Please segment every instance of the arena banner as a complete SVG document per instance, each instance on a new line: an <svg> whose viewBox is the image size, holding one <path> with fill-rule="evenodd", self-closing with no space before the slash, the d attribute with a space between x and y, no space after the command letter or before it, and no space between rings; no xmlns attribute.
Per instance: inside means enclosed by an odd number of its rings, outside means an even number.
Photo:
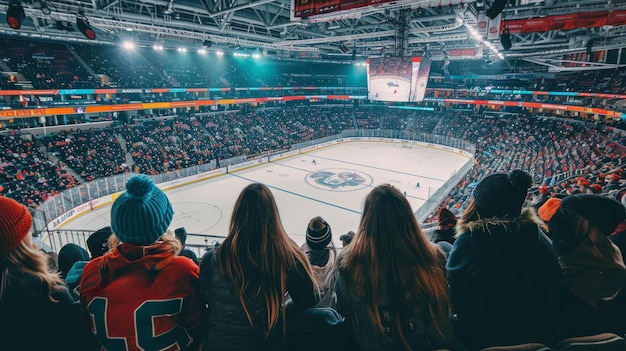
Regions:
<svg viewBox="0 0 626 351"><path fill-rule="evenodd" d="M10 109L0 110L0 120L8 120L16 118L22 118L57 115L70 115L86 113L103 113L119 111L131 111L153 109L162 109L182 107L196 107L214 105L227 105L245 103L261 103L269 101L292 101L316 99L321 100L325 99L334 100L348 100L365 99L365 96L334 95L312 95L310 96L286 96L278 98L254 98L232 99L179 101L173 102L138 103L107 105L96 105L29 109ZM424 101L451 104L502 106L512 106L581 112L602 115L612 118L621 118L621 112L598 108L588 108L583 106L552 104L548 104L536 102L525 102L517 100L501 100L430 98L425 98Z"/></svg>
<svg viewBox="0 0 626 351"><path fill-rule="evenodd" d="M226 173L229 173L248 168L268 162L268 157L262 157L262 158L245 162L239 164L231 165L226 167Z"/></svg>
<svg viewBox="0 0 626 351"><path fill-rule="evenodd" d="M528 33L543 33L554 30L571 30L579 28L598 28L606 25L615 26L621 26L626 24L626 10L619 10L615 11L602 11L568 14L564 14L540 17L535 17L528 19L524 19L508 20L502 21L502 28L507 27L511 34Z"/></svg>
<svg viewBox="0 0 626 351"><path fill-rule="evenodd" d="M48 224L49 229L53 230L83 214L92 210L98 206L103 204L112 202L110 194L109 195L93 200L92 200L77 206L58 217Z"/></svg>
<svg viewBox="0 0 626 351"><path fill-rule="evenodd" d="M357 9L375 5L379 6L396 0L291 0L291 20L304 19L309 18L313 19L330 14L337 13L333 14L340 19L347 19L360 18L359 14L354 12L343 14L346 16L342 18L342 11ZM472 1L466 0L428 0L415 1L412 8L423 8L456 5Z"/></svg>
<svg viewBox="0 0 626 351"><path fill-rule="evenodd" d="M626 94L617 94L586 92L539 91L514 90L496 89L482 89L478 92L486 93L505 94L568 96L592 97L605 98L621 98L626 99ZM79 90L65 89L63 90L0 90L0 96L36 96L75 95L79 92L93 91L91 89ZM94 89L92 94L117 94L140 93L173 93L172 89L166 88L154 88L150 89ZM512 75L476 75L450 76L454 79L477 79L481 78L486 79L503 80L511 78L524 78L525 75L516 74ZM257 88L236 88L236 90L285 90L289 91L304 90L337 89L337 87L261 87ZM448 49L450 56L474 56L475 49ZM185 92L210 92L231 91L231 88L187 88ZM454 89L438 88L426 88L427 91L436 92L454 92ZM328 95L329 100L335 97L345 97L345 95ZM269 97L264 99L279 100L284 97ZM352 99L361 97L360 96L347 96ZM363 87L347 87L354 89L365 88ZM455 91L465 91L465 89L458 89ZM626 10L623 15L626 16Z"/></svg>
<svg viewBox="0 0 626 351"><path fill-rule="evenodd" d="M152 93L156 94L173 93L187 93L210 92L252 91L287 90L292 91L305 90L335 89L338 87L326 87L306 86L304 87L266 87L216 88L158 88L106 89L68 89L46 90L0 90L0 96L16 96L21 95L28 96L32 95L35 96L76 95L123 94L145 94ZM357 87L347 87L350 88L359 88Z"/></svg>
<svg viewBox="0 0 626 351"><path fill-rule="evenodd" d="M0 90L0 96L7 96L28 95L59 95L59 90Z"/></svg>
<svg viewBox="0 0 626 351"><path fill-rule="evenodd" d="M487 32L487 40L495 40L499 39L501 30L502 14L498 14L495 18L490 20L488 25Z"/></svg>

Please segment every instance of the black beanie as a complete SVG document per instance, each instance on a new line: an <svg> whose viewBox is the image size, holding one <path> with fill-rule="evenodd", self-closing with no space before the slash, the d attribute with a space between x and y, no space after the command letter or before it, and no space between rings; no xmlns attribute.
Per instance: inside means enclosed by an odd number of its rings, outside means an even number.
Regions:
<svg viewBox="0 0 626 351"><path fill-rule="evenodd" d="M183 246L185 245L187 237L187 232L185 228L183 227L175 229L175 235L180 241Z"/></svg>
<svg viewBox="0 0 626 351"><path fill-rule="evenodd" d="M564 198L561 203L561 209L565 210L570 209L574 211L584 218L606 235L610 235L621 221L626 218L626 212L624 206L620 203L610 198L595 194L579 194Z"/></svg>
<svg viewBox="0 0 626 351"><path fill-rule="evenodd" d="M314 230L310 228L310 224L307 228L306 238L306 242L311 249L321 249L327 246L331 242L332 238L332 233L331 228L326 221L322 220L324 225L322 229L318 230Z"/></svg>
<svg viewBox="0 0 626 351"><path fill-rule="evenodd" d="M492 174L482 179L473 191L473 196L476 203L480 209L480 214L485 217L500 217L509 216L516 217L520 215L522 207L526 198L527 192L531 185L532 179L529 174L521 170L513 170L510 174L500 173Z"/></svg>
<svg viewBox="0 0 626 351"><path fill-rule="evenodd" d="M58 263L59 269L63 278L65 278L67 274L73 265L78 261L89 261L89 253L83 248L78 245L72 243L68 243L61 248L58 254Z"/></svg>
<svg viewBox="0 0 626 351"><path fill-rule="evenodd" d="M109 251L108 240L112 233L112 229L109 225L98 230L89 236L86 243L92 258L94 258L102 256Z"/></svg>

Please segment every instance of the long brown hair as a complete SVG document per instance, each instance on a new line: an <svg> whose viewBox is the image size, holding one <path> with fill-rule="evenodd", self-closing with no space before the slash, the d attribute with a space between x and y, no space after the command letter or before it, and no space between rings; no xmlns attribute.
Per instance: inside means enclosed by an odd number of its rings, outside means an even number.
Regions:
<svg viewBox="0 0 626 351"><path fill-rule="evenodd" d="M16 248L3 258L0 258L0 268L4 271L1 273L2 279L0 286L0 300L6 288L6 282L12 270L21 271L39 278L47 289L48 293L48 298L50 301L57 302L52 296L53 292L62 290L64 283L58 272L50 272L48 268L48 257L40 249L36 244L31 241L30 234L24 238Z"/></svg>
<svg viewBox="0 0 626 351"><path fill-rule="evenodd" d="M439 334L443 337L442 326L437 322L448 318L450 307L445 268L442 255L434 245L430 243L422 232L408 202L399 190L388 184L375 187L366 198L363 212L358 231L353 241L346 249L345 257L340 257L339 269L349 295L357 303L365 307L368 317L381 336L386 335L380 308L385 307L389 312L389 320L393 322L404 348L410 349L403 332L403 316L421 316L421 320L432 321Z"/></svg>
<svg viewBox="0 0 626 351"><path fill-rule="evenodd" d="M267 337L281 315L283 299L286 292L285 279L287 272L295 272L297 264L303 267L311 280L316 284L311 267L306 256L295 243L287 235L282 225L274 198L269 188L262 184L254 183L244 187L235 204L227 237L217 250L221 272L235 289L251 326L256 327L255 322L260 322ZM257 306L266 310L265 321L254 321L252 307Z"/></svg>

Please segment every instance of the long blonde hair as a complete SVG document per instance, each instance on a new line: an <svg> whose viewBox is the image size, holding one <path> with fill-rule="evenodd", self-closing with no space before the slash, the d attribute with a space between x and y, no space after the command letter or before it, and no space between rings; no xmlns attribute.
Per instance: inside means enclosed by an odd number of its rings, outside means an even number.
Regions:
<svg viewBox="0 0 626 351"><path fill-rule="evenodd" d="M8 286L6 283L13 271L20 271L34 276L40 279L48 291L48 299L53 302L57 302L52 296L53 292L62 290L65 285L58 272L50 272L48 269L48 257L40 249L36 244L32 242L29 234L24 238L16 248L4 257L0 258L0 269L2 269L2 277L0 285L0 300Z"/></svg>
<svg viewBox="0 0 626 351"><path fill-rule="evenodd" d="M316 285L311 267L306 256L295 243L287 235L282 225L273 195L267 186L254 182L243 189L235 204L230 223L229 233L224 241L216 250L221 272L234 288L251 326L255 327L255 323L260 323L267 337L281 316L283 299L286 292L285 281L287 272L295 272L298 265L303 267L308 276ZM251 309L254 305L266 310L265 321L255 321Z"/></svg>
<svg viewBox="0 0 626 351"><path fill-rule="evenodd" d="M448 318L450 307L445 267L442 255L434 245L430 243L422 232L408 202L403 194L391 185L386 184L375 187L366 198L363 212L358 231L353 241L340 256L339 270L350 298L365 308L370 321L381 336L385 336L384 319L390 320L398 332L402 345L409 351L410 347L404 335L403 316L416 317L423 321L431 321L442 338L444 327L437 322ZM384 318L380 310L381 307L388 308L389 315Z"/></svg>
<svg viewBox="0 0 626 351"><path fill-rule="evenodd" d="M458 224L467 224L470 222L475 221L481 219L480 211L478 206L475 200L473 198L469 203L465 210L462 213L459 221Z"/></svg>

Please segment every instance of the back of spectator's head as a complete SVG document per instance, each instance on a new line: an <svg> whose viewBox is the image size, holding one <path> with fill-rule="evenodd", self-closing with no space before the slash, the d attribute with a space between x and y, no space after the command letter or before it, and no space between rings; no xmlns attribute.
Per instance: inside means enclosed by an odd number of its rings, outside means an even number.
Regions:
<svg viewBox="0 0 626 351"><path fill-rule="evenodd" d="M5 256L17 248L22 241L29 233L32 225L32 218L30 213L27 208L16 201L7 197L0 196L0 258Z"/></svg>
<svg viewBox="0 0 626 351"><path fill-rule="evenodd" d="M347 246L348 245L352 242L353 239L355 234L353 231L350 231L345 234L341 235L339 239L342 241L343 247Z"/></svg>
<svg viewBox="0 0 626 351"><path fill-rule="evenodd" d="M447 208L443 207L445 208L441 208L438 214L437 218L439 223L439 227L441 228L452 227L456 226L457 221L457 217L450 211Z"/></svg>
<svg viewBox="0 0 626 351"><path fill-rule="evenodd" d="M173 218L173 211L172 206L166 195L155 185L151 179L146 176L135 176L130 178L126 185L126 191L115 200L111 210L111 224L114 234L119 238L121 242L144 246L152 244L158 240L167 230Z"/></svg>
<svg viewBox="0 0 626 351"><path fill-rule="evenodd" d="M539 209L538 214L548 225L550 233L553 238L556 250L562 253L566 252L576 247L587 233L578 233L579 229L576 225L576 216L582 217L606 236L611 234L618 224L626 218L626 210L622 204L610 198L604 196L593 194L580 194L567 197L563 199L550 199Z"/></svg>
<svg viewBox="0 0 626 351"><path fill-rule="evenodd" d="M621 177L620 175L616 173L612 173L610 176L610 180L613 182L620 182L618 181L622 178Z"/></svg>
<svg viewBox="0 0 626 351"><path fill-rule="evenodd" d="M108 240L112 233L112 229L109 225L98 230L90 235L86 243L92 258L94 258L102 256L109 251Z"/></svg>
<svg viewBox="0 0 626 351"><path fill-rule="evenodd" d="M180 241L183 246L185 245L187 236L187 232L185 228L183 227L175 229L174 234L175 232L175 237Z"/></svg>
<svg viewBox="0 0 626 351"><path fill-rule="evenodd" d="M326 247L332 240L332 231L330 225L321 217L318 216L311 219L307 227L306 236L306 241L308 245L311 249L322 249Z"/></svg>
<svg viewBox="0 0 626 351"><path fill-rule="evenodd" d="M498 173L492 174L482 179L473 191L473 197L479 209L480 215L484 217L498 217L511 216L516 217L520 215L522 207L526 198L527 192L532 182L531 176L527 173L521 170L514 170L510 173Z"/></svg>
<svg viewBox="0 0 626 351"><path fill-rule="evenodd" d="M603 190L602 188L603 187L598 184L591 184L588 190L595 194L601 194Z"/></svg>
<svg viewBox="0 0 626 351"><path fill-rule="evenodd" d="M547 194L549 193L549 189L547 185L543 184L538 188L539 195L540 194Z"/></svg>
<svg viewBox="0 0 626 351"><path fill-rule="evenodd" d="M73 243L68 243L62 247L58 254L58 262L59 270L63 279L67 276L67 274L73 265L78 261L89 261L89 253L85 249L80 246Z"/></svg>

